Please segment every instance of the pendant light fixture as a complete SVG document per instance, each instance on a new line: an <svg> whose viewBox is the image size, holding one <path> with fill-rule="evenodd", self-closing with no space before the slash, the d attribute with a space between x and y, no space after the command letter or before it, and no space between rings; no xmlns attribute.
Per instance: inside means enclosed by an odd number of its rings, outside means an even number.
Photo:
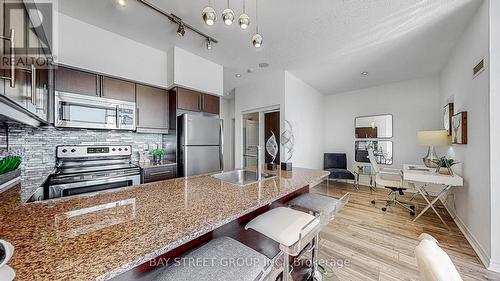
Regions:
<svg viewBox="0 0 500 281"><path fill-rule="evenodd" d="M202 13L202 17L204 21L207 25L211 26L215 24L217 20L217 14L215 10L210 3L210 1L209 0L208 6L203 9Z"/></svg>
<svg viewBox="0 0 500 281"><path fill-rule="evenodd" d="M229 0L227 0L227 7L222 13L222 18L225 24L229 26L232 25L233 22L235 17L233 10L230 9L229 4Z"/></svg>
<svg viewBox="0 0 500 281"><path fill-rule="evenodd" d="M246 0L243 0L243 12L239 17L239 22L240 28L244 30L247 29L250 24L250 19L248 15L246 13Z"/></svg>
<svg viewBox="0 0 500 281"><path fill-rule="evenodd" d="M263 41L263 37L259 34L258 23L258 0L256 0L256 32L253 36L252 39L252 43L255 48L260 48L262 45Z"/></svg>

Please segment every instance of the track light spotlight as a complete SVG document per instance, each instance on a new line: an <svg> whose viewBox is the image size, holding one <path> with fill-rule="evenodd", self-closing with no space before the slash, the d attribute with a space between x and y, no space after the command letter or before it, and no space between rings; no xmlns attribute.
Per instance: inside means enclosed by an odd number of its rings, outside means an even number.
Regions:
<svg viewBox="0 0 500 281"><path fill-rule="evenodd" d="M207 50L211 50L212 48L212 43L210 38L207 38L206 45Z"/></svg>
<svg viewBox="0 0 500 281"><path fill-rule="evenodd" d="M181 22L179 22L179 26L177 30L177 34L182 37L185 35L185 31L184 24Z"/></svg>

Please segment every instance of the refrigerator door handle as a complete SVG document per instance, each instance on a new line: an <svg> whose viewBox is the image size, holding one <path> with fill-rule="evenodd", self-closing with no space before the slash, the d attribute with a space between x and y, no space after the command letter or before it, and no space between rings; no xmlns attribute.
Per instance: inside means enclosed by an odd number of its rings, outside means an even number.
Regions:
<svg viewBox="0 0 500 281"><path fill-rule="evenodd" d="M220 170L223 171L224 171L224 155L223 150L224 144L224 137L223 124L223 120L220 120Z"/></svg>

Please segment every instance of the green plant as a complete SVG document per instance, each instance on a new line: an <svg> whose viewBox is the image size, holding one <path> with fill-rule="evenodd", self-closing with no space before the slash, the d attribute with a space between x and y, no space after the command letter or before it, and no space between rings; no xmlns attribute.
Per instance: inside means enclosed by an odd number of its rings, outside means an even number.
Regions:
<svg viewBox="0 0 500 281"><path fill-rule="evenodd" d="M4 174L17 169L20 165L22 161L20 156L7 156L0 160L0 174Z"/></svg>
<svg viewBox="0 0 500 281"><path fill-rule="evenodd" d="M165 150L160 148L156 148L158 149L155 149L151 151L150 150L150 155L152 155L154 157L160 157L164 155L165 155Z"/></svg>
<svg viewBox="0 0 500 281"><path fill-rule="evenodd" d="M444 167L444 168L448 167L452 167L452 166L457 164L461 162L456 162L456 160L449 158L451 159L449 159L445 157L442 157L436 160L433 160L434 163L440 167Z"/></svg>

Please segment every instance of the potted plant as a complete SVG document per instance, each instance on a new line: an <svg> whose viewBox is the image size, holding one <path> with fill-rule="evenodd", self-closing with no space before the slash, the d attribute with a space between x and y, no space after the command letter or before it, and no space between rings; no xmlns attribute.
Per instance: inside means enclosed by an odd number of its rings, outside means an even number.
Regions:
<svg viewBox="0 0 500 281"><path fill-rule="evenodd" d="M16 153L6 152L8 153L0 156L0 188L4 184L20 176L21 172L19 167L22 161L22 159L20 155Z"/></svg>
<svg viewBox="0 0 500 281"><path fill-rule="evenodd" d="M453 171L452 171L451 167L459 163L454 159L448 158L444 156L442 157L433 161L437 166L436 172L438 173L447 173L451 175L453 175ZM441 171L441 168L446 168L446 170L444 170L444 172Z"/></svg>
<svg viewBox="0 0 500 281"><path fill-rule="evenodd" d="M165 150L160 148L158 148L151 151L150 154L153 158L153 162L159 164L157 163L161 163L162 159L162 156L165 155Z"/></svg>

